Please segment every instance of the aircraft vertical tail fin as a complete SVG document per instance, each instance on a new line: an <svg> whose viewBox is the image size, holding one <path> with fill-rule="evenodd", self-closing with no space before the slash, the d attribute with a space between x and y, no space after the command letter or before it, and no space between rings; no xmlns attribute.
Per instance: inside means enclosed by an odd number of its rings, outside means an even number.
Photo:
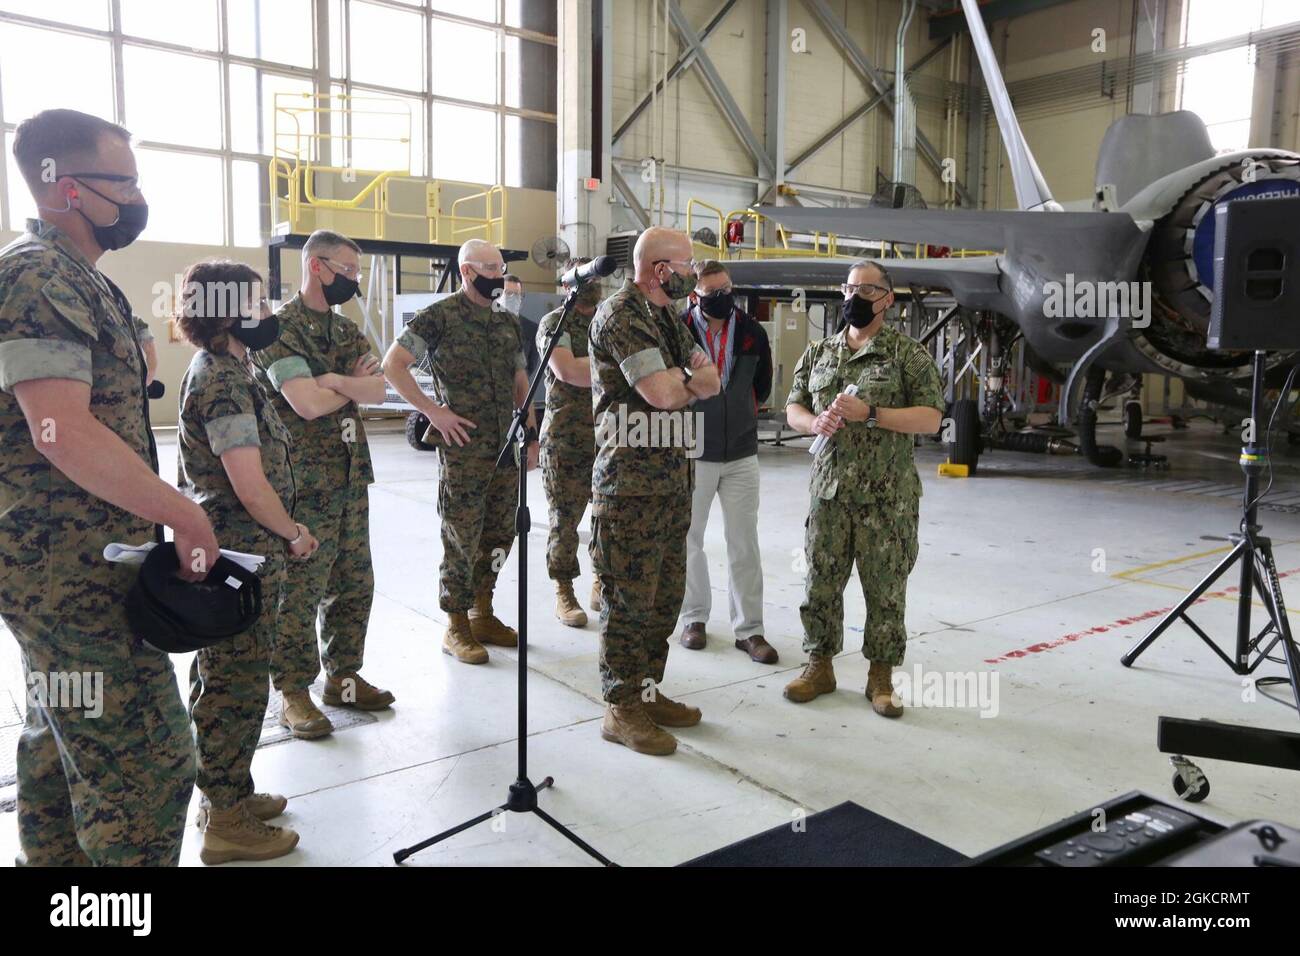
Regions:
<svg viewBox="0 0 1300 956"><path fill-rule="evenodd" d="M1060 211L1061 207L1054 199L1024 137L1013 109L986 30L976 0L961 0L972 40L1008 156L1019 207L1023 210L1041 210Z"/></svg>

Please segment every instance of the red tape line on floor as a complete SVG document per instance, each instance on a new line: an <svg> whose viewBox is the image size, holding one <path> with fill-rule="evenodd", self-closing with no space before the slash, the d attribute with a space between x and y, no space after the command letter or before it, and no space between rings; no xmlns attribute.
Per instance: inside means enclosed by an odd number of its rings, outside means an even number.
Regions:
<svg viewBox="0 0 1300 956"><path fill-rule="evenodd" d="M1118 619L1113 622L1066 634L1052 640L1034 644L1024 648L1007 652L1001 656L983 660L988 664L997 664L1011 660L1023 658L1070 644L1090 636L1121 629L1165 614L1172 609L1173 605L1146 611L1139 614ZM1212 598L1216 598L1238 593L1239 588L1235 586L1218 591L1208 592L1195 602L1194 606ZM1300 567L1277 574L1279 578L1285 578L1300 572Z"/></svg>

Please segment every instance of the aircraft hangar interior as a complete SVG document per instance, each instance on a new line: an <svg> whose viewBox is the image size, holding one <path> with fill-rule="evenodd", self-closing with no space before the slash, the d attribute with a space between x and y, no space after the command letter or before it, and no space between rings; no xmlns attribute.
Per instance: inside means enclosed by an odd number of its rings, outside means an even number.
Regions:
<svg viewBox="0 0 1300 956"><path fill-rule="evenodd" d="M1300 545L1300 5L1292 0L0 0L0 655L0 859L20 865L209 867L784 866L1130 868L1300 865L1300 657L1288 623ZM87 879L50 924L95 926ZM1239 918L1253 906L1183 905L1179 919ZM997 891L968 874L951 885L962 896ZM1139 913L1116 893L1093 917Z"/></svg>

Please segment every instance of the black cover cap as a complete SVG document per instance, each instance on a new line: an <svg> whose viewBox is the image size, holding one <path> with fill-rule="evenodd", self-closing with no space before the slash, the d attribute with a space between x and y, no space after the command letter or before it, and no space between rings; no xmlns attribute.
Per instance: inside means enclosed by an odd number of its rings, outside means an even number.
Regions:
<svg viewBox="0 0 1300 956"><path fill-rule="evenodd" d="M155 649L168 653L185 653L213 645L245 631L256 621L262 610L261 583L256 574L224 556L219 557L204 581L191 583L174 576L180 564L173 542L165 542L152 549L146 558L135 583L127 595L127 616L135 636Z"/></svg>

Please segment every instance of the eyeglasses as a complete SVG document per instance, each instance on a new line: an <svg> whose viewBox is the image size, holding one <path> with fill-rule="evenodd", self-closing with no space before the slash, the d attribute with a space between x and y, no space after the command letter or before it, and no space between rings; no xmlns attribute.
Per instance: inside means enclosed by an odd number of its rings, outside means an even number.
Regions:
<svg viewBox="0 0 1300 956"><path fill-rule="evenodd" d="M693 272L698 272L701 265L699 261L692 259L684 260L661 259L652 261L652 265L657 265L661 263L666 263L672 266L683 266Z"/></svg>
<svg viewBox="0 0 1300 956"><path fill-rule="evenodd" d="M480 272L491 275L504 275L506 268L505 263L491 262L483 262L471 260L467 260L466 264L470 265Z"/></svg>
<svg viewBox="0 0 1300 956"><path fill-rule="evenodd" d="M316 258L325 263L334 272L350 279L357 280L361 278L361 270L360 266L345 265L337 263L327 257L319 256Z"/></svg>
<svg viewBox="0 0 1300 956"><path fill-rule="evenodd" d="M702 291L697 285L696 294L700 297L718 294L732 294L734 290L732 285L729 282L727 285L708 291Z"/></svg>
<svg viewBox="0 0 1300 956"><path fill-rule="evenodd" d="M871 301L876 301L891 292L891 288L869 283L845 283L841 285L842 294L847 298L861 293Z"/></svg>
<svg viewBox="0 0 1300 956"><path fill-rule="evenodd" d="M116 174L89 172L82 173L68 173L60 174L77 180L94 179L121 184L120 194L128 200L134 200L142 198L138 175Z"/></svg>

